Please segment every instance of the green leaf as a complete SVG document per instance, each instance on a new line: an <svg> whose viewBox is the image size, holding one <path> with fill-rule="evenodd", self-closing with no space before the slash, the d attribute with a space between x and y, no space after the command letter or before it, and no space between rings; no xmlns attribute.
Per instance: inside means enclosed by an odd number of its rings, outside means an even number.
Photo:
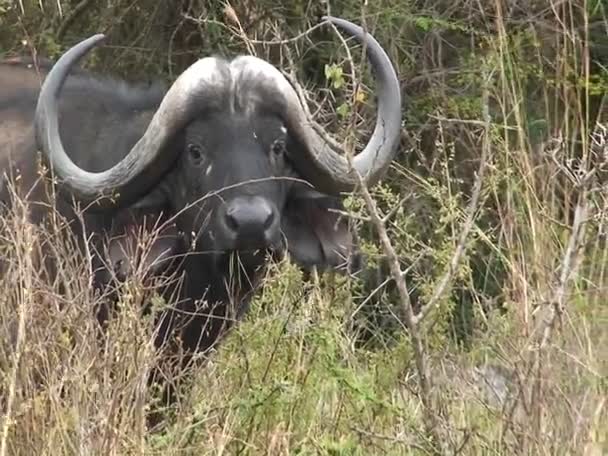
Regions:
<svg viewBox="0 0 608 456"><path fill-rule="evenodd" d="M335 89L338 89L344 85L343 71L341 67L335 64L329 65L325 64L325 75L327 80L332 84Z"/></svg>
<svg viewBox="0 0 608 456"><path fill-rule="evenodd" d="M347 117L349 114L350 109L347 103L342 103L336 110L339 116L340 116L343 118Z"/></svg>
<svg viewBox="0 0 608 456"><path fill-rule="evenodd" d="M428 31L431 27L433 22L431 18L426 16L420 16L422 17L417 17L415 20L415 24L420 28L425 31Z"/></svg>

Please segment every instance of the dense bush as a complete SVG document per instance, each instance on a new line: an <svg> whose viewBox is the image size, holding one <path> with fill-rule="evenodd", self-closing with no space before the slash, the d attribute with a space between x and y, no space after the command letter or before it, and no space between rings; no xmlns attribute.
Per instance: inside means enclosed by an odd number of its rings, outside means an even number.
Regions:
<svg viewBox="0 0 608 456"><path fill-rule="evenodd" d="M225 452L255 454L427 454L432 443L423 409L430 409L446 452L469 454L601 454L607 451L608 268L607 239L608 227L608 10L602 0L567 1L378 0L362 7L361 2L245 1L233 5L205 0L22 0L0 0L0 56L32 55L56 57L77 41L99 31L108 34L107 45L93 52L83 65L133 80L172 79L196 59L209 54L254 53L296 74L318 110L317 121L329 125L337 138L345 138L354 111L360 139L369 133L373 105L371 77L359 72L361 57L354 51L351 63L339 39L327 26L308 31L326 12L365 24L394 60L403 86L405 122L399 156L385 181L372 191L391 239L398 254L415 311L433 306L418 327L432 387L427 393L418 389L415 348L404 323L404 311L368 209L360 195L349 197L348 205L368 266L355 277L321 275L309 282L287 261L274 266L249 315L197 376L187 399L160 431L148 432L144 417L152 397L142 380L154 357L149 348L149 323L138 314L137 282L105 345L100 348L89 307L97 298L88 290L83 258L75 258L69 240L51 237L67 261L62 283L46 284L38 267L27 259L32 248L53 235L28 224L19 212L2 218L3 256L10 265L0 283L0 326L19 317L24 338L2 343L0 390L10 398L0 436L3 454L100 454ZM63 306L62 288L79 297L82 306ZM353 72L367 84L353 100ZM481 166L485 169L479 192L475 185ZM452 264L459 247L465 247L459 262ZM447 276L447 292L438 292ZM460 238L470 219L468 237Z"/></svg>

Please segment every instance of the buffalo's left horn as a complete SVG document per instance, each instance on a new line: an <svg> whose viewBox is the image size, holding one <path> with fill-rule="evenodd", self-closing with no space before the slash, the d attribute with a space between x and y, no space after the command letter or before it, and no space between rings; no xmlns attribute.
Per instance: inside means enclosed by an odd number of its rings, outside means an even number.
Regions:
<svg viewBox="0 0 608 456"><path fill-rule="evenodd" d="M166 147L175 132L184 127L209 99L213 99L214 93L223 76L214 59L210 58L200 59L179 76L166 94L143 135L123 159L111 168L102 172L88 172L77 166L66 153L60 137L58 115L58 96L73 65L106 37L99 33L79 43L61 56L44 81L39 97L35 117L35 129L37 142L57 176L62 180L61 185L84 203L97 202L97 208L108 208L132 203L156 184L176 158L177 148ZM99 198L110 195L113 198Z"/></svg>
<svg viewBox="0 0 608 456"><path fill-rule="evenodd" d="M300 105L291 96L290 107L287 113L289 124L304 146L301 154L295 154L292 158L299 171L319 190L332 194L351 191L357 186L358 180L352 169L356 170L363 178L367 185L371 186L381 179L394 157L399 143L401 124L401 94L398 79L390 59L380 44L360 27L348 21L330 16L322 17L344 30L366 46L366 53L376 77L378 97L376 126L373 133L363 151L353 157L351 168L345 156L335 152L327 142L314 130Z"/></svg>

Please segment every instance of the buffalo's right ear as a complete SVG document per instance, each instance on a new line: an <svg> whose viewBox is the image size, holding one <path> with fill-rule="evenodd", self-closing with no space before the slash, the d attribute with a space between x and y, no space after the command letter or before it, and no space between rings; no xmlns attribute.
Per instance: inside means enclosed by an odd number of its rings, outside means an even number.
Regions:
<svg viewBox="0 0 608 456"><path fill-rule="evenodd" d="M151 212L159 212L167 208L168 202L167 194L162 185L158 185L152 190L130 206L130 208L144 213Z"/></svg>

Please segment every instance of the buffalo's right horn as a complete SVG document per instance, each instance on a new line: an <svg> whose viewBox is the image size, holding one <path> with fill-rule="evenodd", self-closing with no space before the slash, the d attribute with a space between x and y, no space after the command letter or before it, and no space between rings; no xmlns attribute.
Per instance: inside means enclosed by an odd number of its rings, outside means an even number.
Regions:
<svg viewBox="0 0 608 456"><path fill-rule="evenodd" d="M41 88L35 115L35 131L38 144L49 161L54 173L61 179L63 187L85 204L96 202L98 208L107 208L131 203L154 186L177 157L178 150L166 147L174 133L185 126L206 101L213 96L214 88L219 83L218 74L220 70L212 58L200 59L179 76L166 94L143 135L124 158L111 168L102 172L88 172L77 166L66 153L60 137L58 118L58 100L59 94L73 65L106 37L102 33L78 43L61 56L48 75Z"/></svg>

